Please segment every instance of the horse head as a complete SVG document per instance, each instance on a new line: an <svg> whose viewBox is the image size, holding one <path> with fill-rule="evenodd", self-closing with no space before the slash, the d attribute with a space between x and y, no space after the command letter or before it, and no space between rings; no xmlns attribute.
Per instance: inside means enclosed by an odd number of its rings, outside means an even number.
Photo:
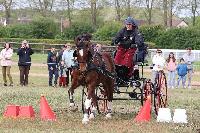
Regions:
<svg viewBox="0 0 200 133"><path fill-rule="evenodd" d="M85 34L77 36L75 40L76 48L77 61L79 65L80 69L81 72L82 70L82 72L86 70L90 56L91 55L90 52L91 43L90 41L92 36L89 34Z"/></svg>

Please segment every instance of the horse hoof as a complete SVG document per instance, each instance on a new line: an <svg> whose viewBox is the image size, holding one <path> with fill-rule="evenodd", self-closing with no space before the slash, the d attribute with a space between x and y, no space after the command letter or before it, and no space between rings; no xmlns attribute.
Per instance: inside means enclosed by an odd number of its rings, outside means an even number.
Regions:
<svg viewBox="0 0 200 133"><path fill-rule="evenodd" d="M89 123L89 119L83 118L82 123L83 124L88 124Z"/></svg>
<svg viewBox="0 0 200 133"><path fill-rule="evenodd" d="M106 119L111 119L112 117L111 113L107 113L109 114L106 114Z"/></svg>
<svg viewBox="0 0 200 133"><path fill-rule="evenodd" d="M91 113L89 117L89 119L94 119L95 117L94 113Z"/></svg>
<svg viewBox="0 0 200 133"><path fill-rule="evenodd" d="M75 112L78 110L78 106L70 106L70 111Z"/></svg>
<svg viewBox="0 0 200 133"><path fill-rule="evenodd" d="M69 106L71 107L75 106L75 103L70 103Z"/></svg>

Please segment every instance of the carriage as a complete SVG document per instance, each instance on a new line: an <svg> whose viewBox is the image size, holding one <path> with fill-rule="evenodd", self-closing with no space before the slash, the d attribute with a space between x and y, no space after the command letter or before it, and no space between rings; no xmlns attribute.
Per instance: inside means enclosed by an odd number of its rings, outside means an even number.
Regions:
<svg viewBox="0 0 200 133"><path fill-rule="evenodd" d="M102 54L97 53L90 49L91 47L90 36L81 36L76 38L75 42L77 48L75 54L76 54L78 67L73 70L73 76L72 85L69 90L70 107L72 104L74 107L74 102L73 97L74 89L81 85L83 86L82 93L82 108L84 115L82 122L87 123L90 118L94 118L96 110L100 113L105 113L107 117L111 117L112 105L113 100L139 100L142 106L148 96L151 96L152 101L154 106L155 114L157 114L159 108L167 106L167 84L166 77L164 71L159 71L156 76L155 82L153 84L150 79L144 78L144 67L146 63L142 60L133 62L140 68L134 69L132 76L125 79L122 77L128 73L125 72L126 68L118 68L112 61L114 57L109 55L114 54L107 51L102 52ZM120 95L126 95L129 97L113 97L113 94ZM138 52L135 54L137 58Z"/></svg>
<svg viewBox="0 0 200 133"><path fill-rule="evenodd" d="M165 71L159 71L156 76L155 83L153 84L150 79L144 77L144 67L148 67L148 62L145 60L143 60L139 62L134 62L135 64L134 71L133 69L133 74L130 78L125 80L121 78L120 72L119 68L116 67L117 74L116 79L115 85L114 94L119 96L120 97L115 97L111 100L136 100L140 102L141 106L143 105L143 104L146 100L149 95L151 96L153 106L153 110L157 116L158 110L159 108L166 107L167 105L167 83L166 76L164 72ZM102 90L102 84L101 84L96 87L95 93L98 101L97 108L99 114L102 113L106 113L106 112L108 108L107 102L108 104L107 98L104 94ZM85 100L87 96L86 89L88 88L83 87L82 90L82 109L83 113L85 113L84 106ZM114 54L110 51L116 51L111 48L109 51L109 47L104 47L104 52L111 52L111 54ZM123 94L124 94L128 96L129 97L122 97L119 95ZM151 67L148 68L151 69ZM125 69L127 68L122 68Z"/></svg>

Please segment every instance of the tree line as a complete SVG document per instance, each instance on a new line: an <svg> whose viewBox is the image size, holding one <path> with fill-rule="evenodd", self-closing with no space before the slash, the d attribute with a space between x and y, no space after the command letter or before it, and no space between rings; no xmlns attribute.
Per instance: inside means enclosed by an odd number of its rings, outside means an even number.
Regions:
<svg viewBox="0 0 200 133"><path fill-rule="evenodd" d="M134 8L140 7L142 11L142 14L145 18L149 25L154 24L152 19L155 14L155 10L160 10L162 13L162 17L163 21L162 22L164 26L168 26L167 25L169 19L169 25L172 26L172 19L183 10L189 15L192 16L192 23L194 27L196 21L196 17L199 16L200 6L200 1L196 0L0 0L0 5L3 12L4 10L4 16L8 25L12 16L12 12L17 9L29 9L39 14L44 17L50 17L54 13L58 13L58 11L65 11L64 13L59 15L66 17L71 25L76 18L77 10L82 11L87 10L87 13L90 18L90 21L94 28L99 25L98 24L100 14L100 10L106 8L111 7L116 10L114 12L115 17L113 18L117 21L121 21L125 16L133 16L138 13L133 11Z"/></svg>

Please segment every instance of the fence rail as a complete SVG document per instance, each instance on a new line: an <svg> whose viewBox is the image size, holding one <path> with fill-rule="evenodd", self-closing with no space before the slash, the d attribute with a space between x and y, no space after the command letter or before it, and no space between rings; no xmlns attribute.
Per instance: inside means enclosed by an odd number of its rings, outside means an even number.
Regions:
<svg viewBox="0 0 200 133"><path fill-rule="evenodd" d="M32 48L35 52L45 54L49 50L51 46L53 46L57 49L55 50L59 50L64 44L56 44L40 43L29 43ZM171 51L172 52L175 54L176 59L180 59L186 51L186 50L170 49L160 49L163 51L163 55L166 59ZM116 50L116 46L104 45L103 46L103 50L106 51L114 52ZM200 50L192 50L192 52L194 56L194 58L198 61L200 61ZM15 51L20 47L21 43L15 42L9 42L13 47L14 51ZM151 59L155 53L156 49L149 49L149 55ZM5 42L0 42L1 45L2 43L2 47L0 47L1 49L3 48L3 44L5 44ZM74 45L73 43L72 46Z"/></svg>

